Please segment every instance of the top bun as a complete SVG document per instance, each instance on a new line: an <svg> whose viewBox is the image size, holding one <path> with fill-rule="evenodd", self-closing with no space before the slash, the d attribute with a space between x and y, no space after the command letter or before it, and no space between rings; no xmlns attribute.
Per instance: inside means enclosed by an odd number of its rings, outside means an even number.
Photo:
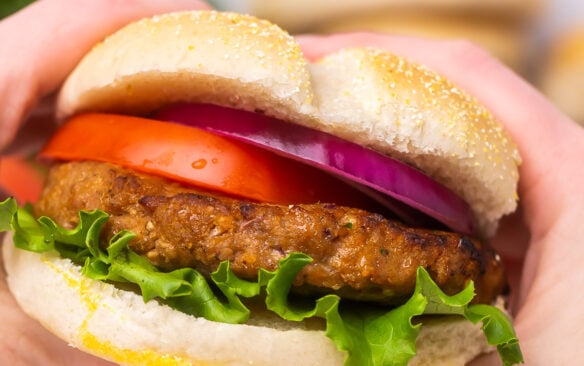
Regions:
<svg viewBox="0 0 584 366"><path fill-rule="evenodd" d="M58 115L63 118L85 111L97 111L144 115L174 102L205 102L252 111L260 111L278 118L328 132L397 158L422 170L464 198L474 211L482 235L492 235L500 218L516 208L519 155L517 150L501 126L486 109L465 92L429 69L387 52L368 48L345 49L309 65L294 39L276 25L250 16L210 11L197 11L168 14L132 23L109 37L90 51L65 82L58 101Z"/></svg>

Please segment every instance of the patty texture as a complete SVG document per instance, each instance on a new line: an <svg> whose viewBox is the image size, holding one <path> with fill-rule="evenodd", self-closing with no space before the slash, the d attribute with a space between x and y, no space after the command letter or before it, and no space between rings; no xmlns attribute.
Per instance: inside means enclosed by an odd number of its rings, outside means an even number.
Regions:
<svg viewBox="0 0 584 366"><path fill-rule="evenodd" d="M280 260L292 252L303 252L315 260L301 271L295 281L295 291L305 293L335 293L347 298L394 304L403 303L414 291L417 266L423 266L446 294L457 293L473 279L477 293L476 302L490 303L504 288L504 274L499 258L490 247L472 238L448 232L407 227L400 223L363 210L324 203L310 204L276 205L239 200L179 185L160 178L138 173L109 164L89 162L70 162L52 166L43 195L35 208L35 214L48 216L64 227L71 228L78 224L78 210L102 209L111 215L102 235L104 243L117 232L128 229L138 236L129 243L132 249L163 270L192 267L207 275L215 269L221 261L229 260L233 271L240 277L254 280L260 267L273 271Z"/></svg>

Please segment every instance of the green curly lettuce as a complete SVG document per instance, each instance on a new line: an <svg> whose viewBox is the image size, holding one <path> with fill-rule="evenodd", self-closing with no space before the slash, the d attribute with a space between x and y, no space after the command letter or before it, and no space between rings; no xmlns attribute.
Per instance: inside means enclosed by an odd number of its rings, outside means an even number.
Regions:
<svg viewBox="0 0 584 366"><path fill-rule="evenodd" d="M222 262L209 279L193 269L185 268L163 273L147 260L129 249L128 244L135 236L130 231L122 231L112 237L105 250L99 246L100 233L109 216L101 210L79 212L79 224L72 230L65 229L46 217L35 219L28 209L18 207L12 198L0 203L0 232L12 230L15 247L39 253L55 250L63 256L81 265L84 275L96 280L129 283L139 286L144 301L155 299L187 314L225 323L245 323L251 313L242 299L263 296L267 308L285 320L298 321L313 317L323 318L326 322L326 334L340 350L346 352L345 365L369 365L373 366L406 365L416 352L415 341L419 333L421 324L412 322L414 318L423 315L459 315L474 323L482 322L482 328L489 344L496 346L504 366L524 362L514 330L507 316L497 308L487 305L469 305L474 295L474 287L472 282L460 293L449 297L441 291L423 267L418 268L415 292L405 304L392 309L369 305L345 304L337 295L327 295L310 302L291 301L289 295L293 280L301 269L313 260L303 253L293 253L281 261L276 271L259 270L257 281L247 281L239 278L230 270L229 262Z"/></svg>

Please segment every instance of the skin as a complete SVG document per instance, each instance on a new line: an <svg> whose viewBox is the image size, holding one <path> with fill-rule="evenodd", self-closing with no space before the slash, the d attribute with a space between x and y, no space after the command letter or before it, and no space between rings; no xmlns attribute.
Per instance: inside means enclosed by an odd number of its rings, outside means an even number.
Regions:
<svg viewBox="0 0 584 366"><path fill-rule="evenodd" d="M584 313L580 307L584 302L584 248L580 243L584 230L581 220L584 215L584 175L581 162L584 155L584 130L560 112L530 85L477 47L464 41L432 41L414 38L367 33L352 33L329 36L301 36L299 40L307 58L314 59L343 47L365 45L386 49L429 66L465 89L486 105L503 124L517 144L523 160L519 187L520 207L517 213L504 219L493 243L507 264L512 286L511 304L515 325L527 365L571 364L584 358L584 350L581 346L584 339ZM51 118L51 96L82 55L97 41L129 21L165 11L204 8L200 1L87 1L45 0L34 5L0 23L0 55L11 55L0 69L0 98L4 106L0 111L0 147L7 151L26 151L54 128ZM105 365L110 364L74 350L51 335L21 311L7 289L4 272L0 272L0 339L0 363L15 365ZM476 365L498 365L497 356L480 359Z"/></svg>

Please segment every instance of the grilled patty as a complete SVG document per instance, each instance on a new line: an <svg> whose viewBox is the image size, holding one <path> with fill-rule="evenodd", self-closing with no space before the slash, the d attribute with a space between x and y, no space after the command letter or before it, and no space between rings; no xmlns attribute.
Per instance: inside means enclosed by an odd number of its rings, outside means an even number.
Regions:
<svg viewBox="0 0 584 366"><path fill-rule="evenodd" d="M209 275L221 261L230 260L232 269L239 277L255 279L259 268L274 270L278 262L292 252L303 252L315 260L302 270L295 282L295 291L306 293L335 293L348 298L395 304L402 303L413 293L417 266L425 267L440 287L449 294L460 291L473 279L477 292L476 302L490 302L501 292L504 282L501 263L491 248L469 237L447 232L407 227L400 223L363 210L328 204L301 204L285 206L239 200L181 186L161 178L141 174L109 164L89 162L72 162L56 165L51 168L43 195L35 208L36 215L48 215L58 223L69 228L76 226L79 210L101 209L112 215L103 232L103 243L120 230L129 230L138 235L129 246L164 271L189 266Z"/></svg>

